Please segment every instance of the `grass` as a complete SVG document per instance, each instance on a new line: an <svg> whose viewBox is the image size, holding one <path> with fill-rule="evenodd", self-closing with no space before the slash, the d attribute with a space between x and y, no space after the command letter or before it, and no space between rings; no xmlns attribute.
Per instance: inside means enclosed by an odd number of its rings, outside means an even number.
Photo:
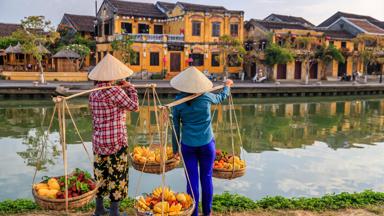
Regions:
<svg viewBox="0 0 384 216"><path fill-rule="evenodd" d="M227 193L227 192L219 195L215 195L213 201L213 212L220 214L232 212L250 212L262 210L274 211L277 210L302 210L322 212L321 211L363 208L373 213L382 212L382 209L377 207L384 204L384 193L367 190L359 193L350 193L332 194L317 198L285 198L280 196L270 197L266 197L260 200L255 201L246 197L240 195ZM16 214L42 210L37 206L33 200L27 199L18 199L16 200L7 200L0 202L0 215ZM133 205L133 198L127 198L121 202L121 209L125 211L132 211ZM89 212L93 210L95 206L94 202L91 203L82 208L75 210L79 212ZM105 206L109 206L108 201Z"/></svg>

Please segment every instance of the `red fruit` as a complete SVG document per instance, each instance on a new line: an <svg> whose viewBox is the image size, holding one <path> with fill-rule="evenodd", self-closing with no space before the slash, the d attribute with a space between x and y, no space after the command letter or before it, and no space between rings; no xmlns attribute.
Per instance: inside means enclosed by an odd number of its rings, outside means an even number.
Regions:
<svg viewBox="0 0 384 216"><path fill-rule="evenodd" d="M216 155L222 155L222 151L220 150L216 150Z"/></svg>
<svg viewBox="0 0 384 216"><path fill-rule="evenodd" d="M93 183L89 185L90 189L93 190L96 188L96 184Z"/></svg>
<svg viewBox="0 0 384 216"><path fill-rule="evenodd" d="M72 193L72 197L75 197L79 196L77 193Z"/></svg>
<svg viewBox="0 0 384 216"><path fill-rule="evenodd" d="M60 182L59 185L61 186L65 186L65 183L64 182Z"/></svg>
<svg viewBox="0 0 384 216"><path fill-rule="evenodd" d="M68 198L72 198L72 195L70 194L68 194Z"/></svg>

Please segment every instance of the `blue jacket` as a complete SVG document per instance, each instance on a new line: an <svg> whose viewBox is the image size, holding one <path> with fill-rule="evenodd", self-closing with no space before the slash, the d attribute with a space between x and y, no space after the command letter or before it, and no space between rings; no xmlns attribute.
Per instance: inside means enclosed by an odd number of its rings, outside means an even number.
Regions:
<svg viewBox="0 0 384 216"><path fill-rule="evenodd" d="M196 147L205 145L209 143L213 138L213 132L211 124L211 104L219 104L228 97L230 91L229 87L224 87L223 91L217 94L210 93L206 93L192 100L189 106L188 102L178 105L173 108L173 122L177 136L178 140L180 140L180 127L181 129L181 142L185 145ZM178 151L178 148L175 136L172 133L173 137L173 149L175 153ZM177 100L185 97L190 94L185 93L181 93L176 96Z"/></svg>

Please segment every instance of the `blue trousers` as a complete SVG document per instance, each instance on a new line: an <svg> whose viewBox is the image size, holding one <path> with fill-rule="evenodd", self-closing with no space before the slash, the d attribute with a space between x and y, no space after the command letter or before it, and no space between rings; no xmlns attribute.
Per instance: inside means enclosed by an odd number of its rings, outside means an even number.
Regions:
<svg viewBox="0 0 384 216"><path fill-rule="evenodd" d="M213 196L213 187L212 178L213 166L215 158L215 141L213 140L209 143L199 147L194 147L188 146L182 143L181 149L184 160L185 165L191 182L191 188L187 181L187 193L192 195L191 189L193 190L193 194L195 198L195 202L197 203L195 210L192 216L198 216L199 190L199 180L200 180L202 191L202 209L204 215L210 215L212 206Z"/></svg>

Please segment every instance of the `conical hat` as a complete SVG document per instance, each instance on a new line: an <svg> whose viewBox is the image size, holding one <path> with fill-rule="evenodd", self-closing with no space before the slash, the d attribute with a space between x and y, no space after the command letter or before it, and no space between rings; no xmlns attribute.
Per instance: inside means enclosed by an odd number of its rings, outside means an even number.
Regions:
<svg viewBox="0 0 384 216"><path fill-rule="evenodd" d="M200 71L197 68L193 67L188 67L188 68L173 78L171 79L170 84L172 87L180 91L188 93L203 93L208 91L213 88L213 83Z"/></svg>
<svg viewBox="0 0 384 216"><path fill-rule="evenodd" d="M132 75L134 72L123 63L116 58L109 54L107 54L95 67L90 73L88 77L92 80L101 81L110 81L122 79L126 78Z"/></svg>

